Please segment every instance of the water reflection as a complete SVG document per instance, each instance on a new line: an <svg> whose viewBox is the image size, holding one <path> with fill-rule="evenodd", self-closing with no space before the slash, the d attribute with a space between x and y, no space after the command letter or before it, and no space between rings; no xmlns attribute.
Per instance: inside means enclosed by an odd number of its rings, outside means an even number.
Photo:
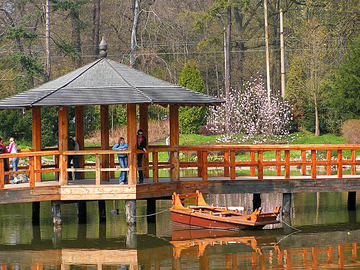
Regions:
<svg viewBox="0 0 360 270"><path fill-rule="evenodd" d="M331 269L356 269L360 267L359 253L360 237L360 225L356 211L346 212L346 205L343 201L343 194L339 193L331 195L320 194L318 200L316 194L295 195L293 225L302 231L287 233L281 228L257 231L191 230L172 226L170 213L166 212L156 217L156 223L147 223L146 218L138 218L136 227L126 227L122 202L107 202L107 214L106 223L99 223L96 203L87 203L87 223L78 222L76 203L64 205L62 211L64 219L62 227L53 228L51 221L51 211L50 204L42 203L40 226L31 225L31 204L23 204L0 206L0 269L23 269L27 268L56 269L95 269L99 268L108 269L187 269L314 269L318 268ZM210 195L208 200L222 204L246 203L251 200L251 195ZM165 210L170 206L170 201L161 201L157 203L157 212ZM137 212L139 216L146 213L146 202L139 202ZM273 194L271 198L263 198L263 203L270 201L277 203L277 195ZM108 209L120 209L120 215L111 215ZM317 225L315 219L318 215Z"/></svg>

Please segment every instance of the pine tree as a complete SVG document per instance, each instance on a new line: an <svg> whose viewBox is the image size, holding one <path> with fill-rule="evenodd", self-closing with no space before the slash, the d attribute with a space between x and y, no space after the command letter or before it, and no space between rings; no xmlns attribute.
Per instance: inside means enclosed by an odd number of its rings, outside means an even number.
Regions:
<svg viewBox="0 0 360 270"><path fill-rule="evenodd" d="M179 109L180 128L180 132L184 134L194 134L199 133L200 127L206 124L206 120L207 110L205 107L183 107ZM188 62L184 67L179 78L178 85L182 86L187 88L201 93L205 93L205 85L202 79L200 72L196 63L194 62Z"/></svg>

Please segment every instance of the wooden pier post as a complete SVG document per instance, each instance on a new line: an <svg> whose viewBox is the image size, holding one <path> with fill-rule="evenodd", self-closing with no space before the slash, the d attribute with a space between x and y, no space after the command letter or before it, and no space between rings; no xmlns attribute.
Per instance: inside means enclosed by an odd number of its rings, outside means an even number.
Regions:
<svg viewBox="0 0 360 270"><path fill-rule="evenodd" d="M99 222L101 223L105 223L106 221L106 205L105 200L100 200L98 201L99 217Z"/></svg>
<svg viewBox="0 0 360 270"><path fill-rule="evenodd" d="M286 214L290 214L291 210L292 193L283 193L283 197L282 212Z"/></svg>
<svg viewBox="0 0 360 270"><path fill-rule="evenodd" d="M52 211L53 222L54 226L58 226L61 225L62 221L61 212L61 202L59 201L51 201L51 205Z"/></svg>
<svg viewBox="0 0 360 270"><path fill-rule="evenodd" d="M171 181L179 181L180 179L180 163L178 147L179 147L179 107L174 105L170 105L169 107L170 127L170 146L177 149L176 150L176 151L170 153L170 161L172 166L170 172L171 170Z"/></svg>
<svg viewBox="0 0 360 270"><path fill-rule="evenodd" d="M147 143L146 148L148 148L149 137L148 136L148 104L140 104L139 107L139 111L140 117L139 122L140 120L139 127L139 128L143 130L143 136L147 139ZM148 168L149 164L149 160L148 153L145 153L143 157L142 166L144 169L144 176L145 178L149 178L149 170Z"/></svg>
<svg viewBox="0 0 360 270"><path fill-rule="evenodd" d="M350 192L348 192L348 210L351 211L356 210L356 192L352 191Z"/></svg>
<svg viewBox="0 0 360 270"><path fill-rule="evenodd" d="M259 208L260 206L261 208L261 194L257 193L255 194L253 194L253 211Z"/></svg>
<svg viewBox="0 0 360 270"><path fill-rule="evenodd" d="M136 147L136 105L134 104L127 104L127 136L128 148L131 152L128 156L128 166L129 170L128 177L128 184L131 185L136 185L137 181L136 159L136 153L135 155Z"/></svg>
<svg viewBox="0 0 360 270"><path fill-rule="evenodd" d="M109 110L108 105L101 105L100 107L100 111L101 131L101 149L104 150L109 150ZM108 168L109 166L109 156L108 154L106 155L102 155L101 158L101 167L104 168ZM105 171L101 172L102 181L109 181L109 172Z"/></svg>
<svg viewBox="0 0 360 270"><path fill-rule="evenodd" d="M40 223L40 202L32 202L32 225L34 226L38 226Z"/></svg>
<svg viewBox="0 0 360 270"><path fill-rule="evenodd" d="M41 151L41 107L33 107L32 112L32 146L35 152L36 151ZM40 156L35 158L34 170L40 170L41 168L41 157ZM37 182L41 182L42 177L41 173L35 173L35 181Z"/></svg>
<svg viewBox="0 0 360 270"><path fill-rule="evenodd" d="M125 204L126 216L126 220L127 224L135 224L136 222L136 217L135 219L136 213L136 200L126 200Z"/></svg>
<svg viewBox="0 0 360 270"><path fill-rule="evenodd" d="M79 150L84 150L84 106L75 106L75 131L76 141L78 142L79 146ZM85 166L85 156L83 155L79 155L78 158L78 167L80 168L84 168ZM84 179L85 177L85 172L75 172L75 179L77 179L76 175L80 179Z"/></svg>
<svg viewBox="0 0 360 270"><path fill-rule="evenodd" d="M155 223L156 221L156 216L154 215L156 212L156 199L154 198L149 198L151 199L147 199L147 215L151 215L149 216L147 216L147 222L150 223Z"/></svg>
<svg viewBox="0 0 360 270"><path fill-rule="evenodd" d="M87 220L87 210L86 201L81 201L77 203L77 207L78 221L79 224L86 224Z"/></svg>
<svg viewBox="0 0 360 270"><path fill-rule="evenodd" d="M127 228L126 237L126 247L128 248L132 248L132 249L137 247L137 241L136 230L136 226L133 224L128 224Z"/></svg>

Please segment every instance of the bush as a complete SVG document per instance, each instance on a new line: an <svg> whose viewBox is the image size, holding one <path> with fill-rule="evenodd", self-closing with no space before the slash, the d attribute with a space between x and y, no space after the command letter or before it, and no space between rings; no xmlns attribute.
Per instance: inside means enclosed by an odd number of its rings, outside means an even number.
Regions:
<svg viewBox="0 0 360 270"><path fill-rule="evenodd" d="M348 143L357 144L359 144L360 142L360 120L356 119L351 119L346 121L345 121L342 126L342 132L343 136Z"/></svg>

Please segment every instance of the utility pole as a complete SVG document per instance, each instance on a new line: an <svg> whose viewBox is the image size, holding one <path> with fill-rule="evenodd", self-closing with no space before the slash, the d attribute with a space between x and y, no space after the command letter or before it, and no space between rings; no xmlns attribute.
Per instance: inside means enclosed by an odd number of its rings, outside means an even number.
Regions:
<svg viewBox="0 0 360 270"><path fill-rule="evenodd" d="M265 32L265 36L266 54L266 65L267 83L267 87L268 99L270 102L271 98L270 79L270 68L269 43L269 31L268 27L267 8L267 0L264 0L264 14Z"/></svg>
<svg viewBox="0 0 360 270"><path fill-rule="evenodd" d="M49 1L51 0L46 0L45 7L45 46L46 56L45 81L49 81L51 73L51 66L50 47L50 5Z"/></svg>
<svg viewBox="0 0 360 270"><path fill-rule="evenodd" d="M140 0L133 0L133 7L134 17L132 30L131 37L131 42L130 61L130 65L131 67L135 67L136 59L137 38L137 31L139 22L140 10Z"/></svg>
<svg viewBox="0 0 360 270"><path fill-rule="evenodd" d="M285 98L285 60L284 41L283 22L283 11L284 10L280 9L280 44L281 62L281 95L284 100Z"/></svg>

